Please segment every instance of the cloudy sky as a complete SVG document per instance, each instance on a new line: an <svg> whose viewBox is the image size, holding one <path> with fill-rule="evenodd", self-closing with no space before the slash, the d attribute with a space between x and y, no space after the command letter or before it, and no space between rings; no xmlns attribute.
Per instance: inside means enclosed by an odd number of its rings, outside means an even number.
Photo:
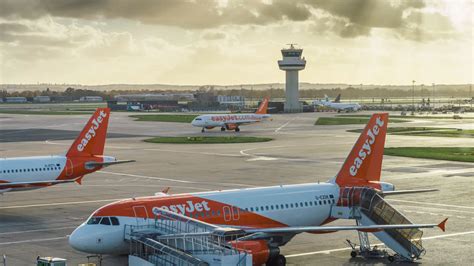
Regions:
<svg viewBox="0 0 474 266"><path fill-rule="evenodd" d="M413 79L420 83L473 83L473 2L469 0L208 0L0 0L0 83L56 83L93 84L128 83L197 84L234 84L284 82L284 73L278 69L276 61L281 57L280 49L289 43L296 43L303 48L308 67L300 73L300 81L319 83L378 84L410 84Z"/></svg>

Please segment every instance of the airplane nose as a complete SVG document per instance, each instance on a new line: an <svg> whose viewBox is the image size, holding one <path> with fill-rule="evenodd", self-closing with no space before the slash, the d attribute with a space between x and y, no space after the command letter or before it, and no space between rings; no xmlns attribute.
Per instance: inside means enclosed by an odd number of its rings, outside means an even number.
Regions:
<svg viewBox="0 0 474 266"><path fill-rule="evenodd" d="M84 232L84 225L81 225L73 231L69 237L68 241L70 246L74 248L76 250L81 251L86 253L90 253L90 250L87 248L90 241L88 241L88 237L86 232Z"/></svg>

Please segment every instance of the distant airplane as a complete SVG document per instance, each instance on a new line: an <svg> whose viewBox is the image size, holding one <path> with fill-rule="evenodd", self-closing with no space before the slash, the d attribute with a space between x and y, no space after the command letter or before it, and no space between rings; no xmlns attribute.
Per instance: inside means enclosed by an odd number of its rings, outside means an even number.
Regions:
<svg viewBox="0 0 474 266"><path fill-rule="evenodd" d="M239 126L247 124L251 124L263 121L264 120L268 119L272 116L267 113L269 98L267 97L263 99L263 100L257 110L254 114L209 114L201 115L195 118L191 123L193 126L202 128L201 132L205 132L205 129L211 129L217 127L221 127L221 131L230 130L235 130L235 132L239 132L240 130Z"/></svg>
<svg viewBox="0 0 474 266"><path fill-rule="evenodd" d="M0 194L5 192L36 189L63 183L75 182L80 184L83 176L101 169L106 166L129 162L133 160L122 161L118 161L113 157L103 155L110 112L110 108L98 108L65 155L52 155L46 156L24 157L0 158Z"/></svg>
<svg viewBox="0 0 474 266"><path fill-rule="evenodd" d="M190 224L202 224L203 227L212 228L210 232L237 232L226 244L227 248L235 247L252 255L253 265L286 265L286 259L280 252L280 247L285 245L297 234L305 232L320 234L348 230L373 233L378 239L404 259L412 261L421 257L426 252L421 245L421 237L423 233L419 228L431 228L438 227L444 231L446 219L439 223L423 224L412 224L405 216L384 200L384 196L434 191L429 189L419 190L404 190L396 191L393 184L380 181L385 140L388 122L388 113L378 113L373 115L353 147L338 174L327 182L315 182L311 183L189 193L170 195L167 188L153 196L124 199L104 206L98 209L69 236L69 243L74 249L93 254L127 254L130 250L130 244L124 236L133 231L132 226L136 226L138 230L153 230L162 219L166 226L162 230L173 230L173 225L182 230ZM324 226L337 219L357 219L356 225L346 225ZM147 231L148 235L140 240L156 243L161 233ZM196 232L179 231L183 238ZM175 216L176 221L162 217L171 214ZM179 227L177 221L182 221L183 225Z"/></svg>
<svg viewBox="0 0 474 266"><path fill-rule="evenodd" d="M333 102L330 101L328 96L325 96L325 100L317 100L313 101L313 105L318 106L316 105L320 105L328 107L336 110L339 112L343 111L350 112L352 111L355 112L361 109L361 106L357 103L342 103L340 102L341 94L338 94L338 95Z"/></svg>

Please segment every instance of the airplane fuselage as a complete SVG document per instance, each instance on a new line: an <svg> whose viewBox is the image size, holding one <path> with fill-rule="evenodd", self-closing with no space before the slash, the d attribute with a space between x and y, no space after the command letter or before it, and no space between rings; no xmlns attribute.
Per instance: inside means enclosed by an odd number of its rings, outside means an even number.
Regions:
<svg viewBox="0 0 474 266"><path fill-rule="evenodd" d="M119 254L126 253L129 247L123 236L126 225L140 225L154 223L153 208L160 208L197 219L211 224L244 228L262 228L302 226L316 226L330 222L331 207L337 204L339 197L339 185L331 183L288 185L230 190L147 197L128 199L109 204L95 211L88 220L76 229L70 236L70 243L74 248L85 252L98 254ZM114 217L119 224L114 226L111 222L100 223L103 218L110 221L110 217ZM291 239L284 239L282 243L275 243L279 245L285 244Z"/></svg>
<svg viewBox="0 0 474 266"><path fill-rule="evenodd" d="M207 114L205 115L201 115L197 117L192 121L192 125L196 127L207 128L222 127L226 127L226 125L231 125L250 124L260 122L271 117L271 115L267 114Z"/></svg>

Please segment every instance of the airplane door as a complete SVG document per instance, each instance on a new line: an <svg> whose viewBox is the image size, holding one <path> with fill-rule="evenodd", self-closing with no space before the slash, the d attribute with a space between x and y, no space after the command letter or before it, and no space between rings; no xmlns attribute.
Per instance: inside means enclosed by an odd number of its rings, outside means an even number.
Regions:
<svg viewBox="0 0 474 266"><path fill-rule="evenodd" d="M145 206L141 205L142 206L133 206L134 215L135 215L137 223L137 225L139 225L143 218L145 222L149 217L148 216L147 210Z"/></svg>
<svg viewBox="0 0 474 266"><path fill-rule="evenodd" d="M230 221L232 218L231 211L229 206L224 206L223 208L224 220L226 221Z"/></svg>
<svg viewBox="0 0 474 266"><path fill-rule="evenodd" d="M73 167L74 169L72 161L69 159L67 159L65 168L66 168L65 170L66 176L71 176L73 173Z"/></svg>
<svg viewBox="0 0 474 266"><path fill-rule="evenodd" d="M239 208L234 206L232 208L232 216L233 220L239 220L240 217Z"/></svg>

